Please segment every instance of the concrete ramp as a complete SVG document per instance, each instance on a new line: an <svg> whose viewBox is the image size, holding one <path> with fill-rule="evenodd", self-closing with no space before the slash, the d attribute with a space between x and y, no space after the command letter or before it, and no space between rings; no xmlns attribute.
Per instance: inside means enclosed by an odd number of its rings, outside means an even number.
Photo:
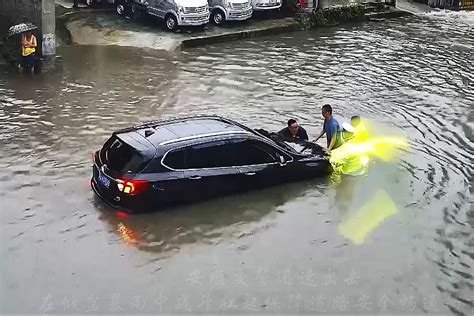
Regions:
<svg viewBox="0 0 474 316"><path fill-rule="evenodd" d="M220 28L209 24L203 32L195 29L176 33L165 31L156 20L151 18L141 22L122 18L109 10L90 10L86 9L74 12L70 12L61 17L62 25L68 30L71 44L86 45L113 46L122 46L144 48L159 50L172 51L182 47L192 47L212 43L280 33L300 29L298 24L294 18L283 18L263 20L252 19L242 23L233 23Z"/></svg>
<svg viewBox="0 0 474 316"><path fill-rule="evenodd" d="M403 11L408 12L412 14L421 14L428 13L433 11L437 11L434 9L425 4L420 3L408 0L396 0L396 8Z"/></svg>
<svg viewBox="0 0 474 316"><path fill-rule="evenodd" d="M139 25L133 21L121 18L111 12L105 12L98 10L83 10L85 11L70 14L65 25L70 34L71 40L73 44L85 45L114 46L124 46L172 51L181 45L180 35L176 34L164 32L149 26Z"/></svg>

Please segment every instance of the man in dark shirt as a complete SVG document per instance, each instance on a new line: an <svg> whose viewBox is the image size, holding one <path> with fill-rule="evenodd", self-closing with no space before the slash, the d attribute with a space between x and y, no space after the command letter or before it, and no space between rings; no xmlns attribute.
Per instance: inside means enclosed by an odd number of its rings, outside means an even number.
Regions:
<svg viewBox="0 0 474 316"><path fill-rule="evenodd" d="M295 119L291 119L287 121L288 126L283 129L279 132L279 135L285 140L290 141L303 140L307 141L308 139L308 135L306 131L303 127L299 126L296 120Z"/></svg>

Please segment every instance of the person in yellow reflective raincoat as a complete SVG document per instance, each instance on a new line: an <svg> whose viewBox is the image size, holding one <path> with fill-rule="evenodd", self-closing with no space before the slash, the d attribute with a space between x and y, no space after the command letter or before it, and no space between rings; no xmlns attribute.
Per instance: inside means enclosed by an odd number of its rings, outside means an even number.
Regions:
<svg viewBox="0 0 474 316"><path fill-rule="evenodd" d="M350 124L343 124L344 129L343 134L344 144L331 152L330 161L335 171L345 174L357 175L365 173L369 162L372 157L380 159L384 161L392 161L396 156L396 149L407 148L408 142L404 137L396 136L373 135L365 124L359 117L353 117Z"/></svg>
<svg viewBox="0 0 474 316"><path fill-rule="evenodd" d="M351 123L343 123L342 126L341 136L342 142L341 149L335 149L331 156L330 161L334 169L337 173L349 175L360 175L366 173L369 160L367 155L351 151L347 152L345 149L356 144L360 144L368 139L368 132L365 126L362 122L360 116L353 116L351 119Z"/></svg>

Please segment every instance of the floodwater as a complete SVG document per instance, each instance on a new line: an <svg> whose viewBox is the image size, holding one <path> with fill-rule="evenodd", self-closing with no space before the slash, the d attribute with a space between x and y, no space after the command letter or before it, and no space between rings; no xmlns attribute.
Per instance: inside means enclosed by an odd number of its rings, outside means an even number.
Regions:
<svg viewBox="0 0 474 316"><path fill-rule="evenodd" d="M473 312L474 222L473 199L474 13L442 13L212 45L171 55L128 48L60 47L61 58L55 70L31 77L2 67L0 74L0 117L1 313L176 313L180 312L245 313L453 313L466 315ZM320 105L331 103L340 122L358 113L406 136L411 144L396 162L373 162L366 176L317 179L194 204L147 215L127 216L115 213L95 197L88 184L91 173L91 153L100 147L112 131L142 121L196 114L220 114L256 128L280 129L289 117L296 117L314 138L321 127ZM354 221L353 233L359 236L357 243L342 229ZM382 195L384 199L369 213L361 211ZM368 221L381 218L375 225L357 222L361 217Z"/></svg>

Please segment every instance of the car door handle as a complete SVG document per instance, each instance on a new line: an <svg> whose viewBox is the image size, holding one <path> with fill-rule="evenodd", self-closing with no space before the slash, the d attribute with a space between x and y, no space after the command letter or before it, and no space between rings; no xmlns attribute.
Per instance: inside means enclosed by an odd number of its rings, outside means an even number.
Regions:
<svg viewBox="0 0 474 316"><path fill-rule="evenodd" d="M160 191L163 191L166 190L162 188L155 184L154 186L153 184L153 188Z"/></svg>
<svg viewBox="0 0 474 316"><path fill-rule="evenodd" d="M253 176L257 174L254 172L246 172L245 175L248 176Z"/></svg>
<svg viewBox="0 0 474 316"><path fill-rule="evenodd" d="M202 178L201 176L191 176L187 178L193 180L198 180Z"/></svg>

